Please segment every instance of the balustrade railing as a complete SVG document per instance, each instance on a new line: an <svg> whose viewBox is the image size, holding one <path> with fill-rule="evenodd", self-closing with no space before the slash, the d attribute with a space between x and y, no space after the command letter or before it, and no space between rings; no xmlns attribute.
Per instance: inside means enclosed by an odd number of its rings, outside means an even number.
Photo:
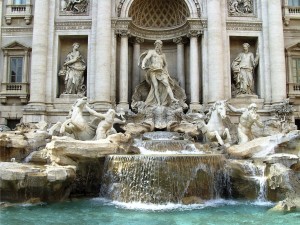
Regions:
<svg viewBox="0 0 300 225"><path fill-rule="evenodd" d="M17 5L12 5L8 4L7 6L6 4L6 11L5 18L6 24L10 25L12 21L13 18L24 18L25 21L27 25L31 23L32 13L32 6L31 4Z"/></svg>
<svg viewBox="0 0 300 225"><path fill-rule="evenodd" d="M291 96L297 97L296 96L300 97L300 84L294 83L289 83L288 86L288 95Z"/></svg>
<svg viewBox="0 0 300 225"><path fill-rule="evenodd" d="M289 7L288 2L289 1L285 0L283 2L283 8L282 6L283 11L283 15L284 23L287 27L289 24L291 19L300 19L300 6L290 6Z"/></svg>
<svg viewBox="0 0 300 225"><path fill-rule="evenodd" d="M29 84L27 83L2 83L1 86L2 86L2 90L1 94L8 94L6 95L15 94L29 94Z"/></svg>

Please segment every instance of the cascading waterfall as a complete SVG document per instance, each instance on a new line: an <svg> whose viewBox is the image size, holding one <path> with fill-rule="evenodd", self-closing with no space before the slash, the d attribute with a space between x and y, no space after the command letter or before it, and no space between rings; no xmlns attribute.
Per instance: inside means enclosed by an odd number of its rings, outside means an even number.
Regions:
<svg viewBox="0 0 300 225"><path fill-rule="evenodd" d="M243 166L246 172L248 173L250 178L255 180L259 189L257 192L257 200L260 201L266 201L267 193L267 183L266 181L267 179L264 174L265 174L265 169L266 165L264 164L255 165L254 163L247 161L246 160L243 164Z"/></svg>
<svg viewBox="0 0 300 225"><path fill-rule="evenodd" d="M101 190L101 195L110 199L122 202L137 202L161 204L170 202L177 203L181 203L182 198L192 196L196 196L206 200L222 197L227 193L226 187L231 186L225 183L229 181L225 169L225 157L222 155L192 155L115 155L107 156L105 164L105 172L103 183Z"/></svg>
<svg viewBox="0 0 300 225"><path fill-rule="evenodd" d="M257 176L257 180L259 184L259 190L257 198L258 201L266 201L267 193L267 178L265 176L265 170L266 166L265 164L263 165L259 165L258 164L257 169L259 176Z"/></svg>

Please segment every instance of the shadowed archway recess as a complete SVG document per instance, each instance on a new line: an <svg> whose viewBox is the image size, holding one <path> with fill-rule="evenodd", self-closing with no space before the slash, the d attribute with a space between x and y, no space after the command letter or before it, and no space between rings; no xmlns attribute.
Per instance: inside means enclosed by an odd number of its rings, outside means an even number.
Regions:
<svg viewBox="0 0 300 225"><path fill-rule="evenodd" d="M132 19L132 23L136 26L146 29L170 29L184 25L186 22L188 17L190 17L189 8L183 0L137 0L132 3L132 4L129 10L129 15Z"/></svg>

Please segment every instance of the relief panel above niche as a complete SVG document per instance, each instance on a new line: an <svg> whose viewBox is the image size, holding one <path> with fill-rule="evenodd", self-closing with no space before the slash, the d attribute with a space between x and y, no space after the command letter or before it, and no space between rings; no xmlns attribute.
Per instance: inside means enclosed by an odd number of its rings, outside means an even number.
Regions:
<svg viewBox="0 0 300 225"><path fill-rule="evenodd" d="M90 0L59 0L59 9L60 15L65 16L70 16L74 15L79 16L85 16L89 15L89 10Z"/></svg>
<svg viewBox="0 0 300 225"><path fill-rule="evenodd" d="M256 4L255 0L227 0L228 14L229 17L255 17L256 15Z"/></svg>

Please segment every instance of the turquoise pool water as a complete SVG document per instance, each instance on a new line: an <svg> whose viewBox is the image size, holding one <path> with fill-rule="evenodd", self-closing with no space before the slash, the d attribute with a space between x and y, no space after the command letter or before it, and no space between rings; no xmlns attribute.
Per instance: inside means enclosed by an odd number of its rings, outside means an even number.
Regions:
<svg viewBox="0 0 300 225"><path fill-rule="evenodd" d="M151 205L135 203L133 204L125 204L112 202L100 198L75 200L61 203L32 205L17 205L1 209L0 214L0 225L46 225L50 224L61 225L67 224L78 225L90 224L113 225L228 225L252 224L263 225L274 225L278 224L291 225L295 225L300 224L300 213L287 213L289 214L269 212L268 211L273 205L270 203L229 201L221 200L210 201L202 205L185 206L172 204L164 205Z"/></svg>

